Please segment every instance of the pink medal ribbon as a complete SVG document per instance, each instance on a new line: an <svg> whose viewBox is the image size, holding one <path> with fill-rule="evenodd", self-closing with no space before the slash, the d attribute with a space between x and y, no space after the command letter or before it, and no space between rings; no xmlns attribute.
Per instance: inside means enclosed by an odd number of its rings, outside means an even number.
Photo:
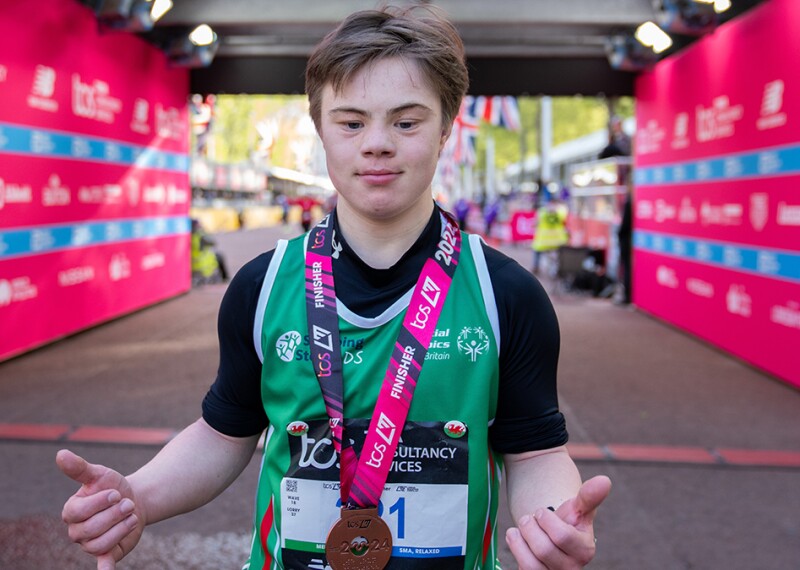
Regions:
<svg viewBox="0 0 800 570"><path fill-rule="evenodd" d="M309 232L305 256L307 317L313 363L328 413L335 451L340 455L341 499L345 508L370 508L378 504L409 411L415 388L457 265L461 248L461 233L455 220L442 209L444 228L434 254L426 260L417 282L391 357L359 459L344 438L343 373L331 256L332 248L332 214L328 215Z"/></svg>

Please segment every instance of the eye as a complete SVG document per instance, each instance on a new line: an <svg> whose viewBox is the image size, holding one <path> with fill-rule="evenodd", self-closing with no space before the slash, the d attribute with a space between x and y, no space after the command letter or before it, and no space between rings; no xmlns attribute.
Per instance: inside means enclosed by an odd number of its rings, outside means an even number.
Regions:
<svg viewBox="0 0 800 570"><path fill-rule="evenodd" d="M412 129L415 125L416 127L416 121L408 120L401 120L396 123L397 126L402 130L407 130Z"/></svg>
<svg viewBox="0 0 800 570"><path fill-rule="evenodd" d="M362 127L362 123L358 121L347 121L343 122L344 127L349 130L357 130Z"/></svg>

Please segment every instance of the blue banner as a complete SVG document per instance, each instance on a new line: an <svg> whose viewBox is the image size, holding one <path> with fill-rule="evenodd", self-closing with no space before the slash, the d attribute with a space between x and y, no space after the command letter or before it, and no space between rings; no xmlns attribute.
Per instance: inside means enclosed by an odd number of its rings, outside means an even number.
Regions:
<svg viewBox="0 0 800 570"><path fill-rule="evenodd" d="M756 151L655 166L637 166L634 173L634 180L637 185L671 185L676 184L730 181L743 179L760 178L767 176L783 176L800 174L800 145L762 149Z"/></svg>
<svg viewBox="0 0 800 570"><path fill-rule="evenodd" d="M635 231L634 236L634 246L639 249L704 264L756 274L766 277L800 282L800 253L728 243L643 231Z"/></svg>
<svg viewBox="0 0 800 570"><path fill-rule="evenodd" d="M133 240L163 237L173 235L189 233L191 228L190 218L183 216L157 217L122 220L96 221L0 231L0 260L16 257L46 253L68 249L102 245Z"/></svg>
<svg viewBox="0 0 800 570"><path fill-rule="evenodd" d="M9 153L46 158L65 159L97 162L148 169L156 169L179 172L188 172L190 160L188 155L107 139L31 127L0 123L0 153Z"/></svg>

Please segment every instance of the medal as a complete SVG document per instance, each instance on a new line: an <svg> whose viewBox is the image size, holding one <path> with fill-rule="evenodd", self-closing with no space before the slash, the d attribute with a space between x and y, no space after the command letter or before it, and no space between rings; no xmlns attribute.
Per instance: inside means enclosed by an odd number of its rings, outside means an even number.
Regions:
<svg viewBox="0 0 800 570"><path fill-rule="evenodd" d="M328 564L334 570L382 570L388 563L392 553L392 536L389 527L378 514L377 508L353 509L342 508L341 516L334 524L328 534L325 547Z"/></svg>
<svg viewBox="0 0 800 570"><path fill-rule="evenodd" d="M461 247L461 234L457 224L450 215L443 212L443 229L436 250L423 267L412 294L384 379L366 437L362 454L359 458L344 436L344 410L343 369L339 338L339 326L332 263L333 226L330 213L309 234L306 245L306 301L308 328L311 333L310 349L329 419L333 446L340 459L340 491L343 508L339 519L331 528L325 542L326 559L332 570L384 570L392 556L392 535L388 526L378 515L377 508L408 413L416 384L457 266Z"/></svg>

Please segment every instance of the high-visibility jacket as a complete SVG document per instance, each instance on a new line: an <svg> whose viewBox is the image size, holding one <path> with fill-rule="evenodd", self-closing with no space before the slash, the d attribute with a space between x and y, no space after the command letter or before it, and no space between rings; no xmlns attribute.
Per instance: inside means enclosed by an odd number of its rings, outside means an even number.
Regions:
<svg viewBox="0 0 800 570"><path fill-rule="evenodd" d="M192 273L204 277L211 277L217 268L218 263L215 253L211 248L204 245L202 235L198 233L192 233L191 240L191 265Z"/></svg>
<svg viewBox="0 0 800 570"><path fill-rule="evenodd" d="M568 212L566 206L562 205L551 205L540 208L537 212L537 224L534 237L532 244L532 249L539 251L548 251L556 249L568 243L569 239L568 233L566 227L566 221Z"/></svg>

